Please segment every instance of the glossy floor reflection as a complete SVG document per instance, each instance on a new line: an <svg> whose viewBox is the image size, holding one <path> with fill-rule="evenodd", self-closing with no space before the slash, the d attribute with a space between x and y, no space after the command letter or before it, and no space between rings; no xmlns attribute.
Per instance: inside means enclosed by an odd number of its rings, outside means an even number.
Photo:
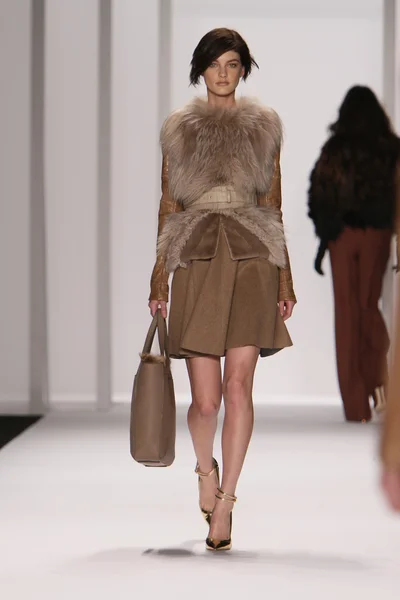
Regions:
<svg viewBox="0 0 400 600"><path fill-rule="evenodd" d="M0 596L9 599L75 599L193 598L220 597L232 599L245 597L283 599L395 599L400 588L400 518L389 513L378 489L377 425L344 425L339 406L262 406L256 414L256 427L234 509L233 552L225 554L206 553L203 542L208 530L197 508L197 487L191 443L186 429L184 414L179 417L176 463L169 469L149 469L136 464L130 459L128 441L129 407L116 407L110 415L87 412L52 413L0 451Z"/></svg>

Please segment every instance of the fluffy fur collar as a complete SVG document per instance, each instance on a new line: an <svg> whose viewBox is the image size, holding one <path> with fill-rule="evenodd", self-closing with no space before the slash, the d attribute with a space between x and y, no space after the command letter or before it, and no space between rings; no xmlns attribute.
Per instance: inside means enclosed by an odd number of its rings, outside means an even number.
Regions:
<svg viewBox="0 0 400 600"><path fill-rule="evenodd" d="M282 136L282 124L276 112L259 104L256 100L245 98L238 100L235 107L227 109L212 107L203 99L197 98L183 108L171 114L163 125L160 138L163 154L168 157L169 171L169 193L186 207L214 186L233 185L236 190L247 193L266 194L269 190L274 168L274 160L280 149Z"/></svg>

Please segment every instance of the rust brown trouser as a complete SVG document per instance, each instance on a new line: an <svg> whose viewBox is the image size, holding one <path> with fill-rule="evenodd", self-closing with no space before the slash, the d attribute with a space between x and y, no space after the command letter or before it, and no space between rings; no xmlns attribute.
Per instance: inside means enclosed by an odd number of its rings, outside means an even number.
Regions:
<svg viewBox="0 0 400 600"><path fill-rule="evenodd" d="M330 242L329 249L332 268L335 308L335 322L337 365L339 385L344 406L345 418L350 421L370 420L371 414L369 398L376 387L387 382L387 368L386 357L389 346L389 338L383 317L379 309L378 304L381 294L383 279L390 254L391 230L355 229L348 227L335 242Z"/></svg>

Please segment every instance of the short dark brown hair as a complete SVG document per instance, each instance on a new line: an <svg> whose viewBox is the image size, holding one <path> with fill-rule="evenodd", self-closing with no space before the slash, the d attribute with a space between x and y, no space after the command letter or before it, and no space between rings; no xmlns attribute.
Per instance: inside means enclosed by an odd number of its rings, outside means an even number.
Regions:
<svg viewBox="0 0 400 600"><path fill-rule="evenodd" d="M234 30L223 28L217 28L207 33L200 41L194 51L191 62L190 81L191 85L197 85L202 75L211 64L215 60L228 51L234 51L239 54L241 63L244 68L243 80L246 80L251 72L253 66L259 67L251 54L247 44L240 34Z"/></svg>

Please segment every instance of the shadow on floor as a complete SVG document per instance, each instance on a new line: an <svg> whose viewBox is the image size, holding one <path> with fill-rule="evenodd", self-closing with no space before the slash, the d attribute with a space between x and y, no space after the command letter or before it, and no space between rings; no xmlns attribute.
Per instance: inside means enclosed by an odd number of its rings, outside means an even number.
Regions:
<svg viewBox="0 0 400 600"><path fill-rule="evenodd" d="M121 566L125 564L132 565L141 558L157 561L176 560L182 559L211 560L219 560L242 564L247 563L296 568L301 569L309 569L321 571L352 571L365 572L373 570L375 566L362 560L331 554L301 552L275 552L266 550L250 551L233 550L229 552L212 553L204 549L204 540L189 540L175 547L141 549L132 547L118 548L97 553L75 562L75 566L81 568L88 566L103 567L107 564L114 569L116 565Z"/></svg>

